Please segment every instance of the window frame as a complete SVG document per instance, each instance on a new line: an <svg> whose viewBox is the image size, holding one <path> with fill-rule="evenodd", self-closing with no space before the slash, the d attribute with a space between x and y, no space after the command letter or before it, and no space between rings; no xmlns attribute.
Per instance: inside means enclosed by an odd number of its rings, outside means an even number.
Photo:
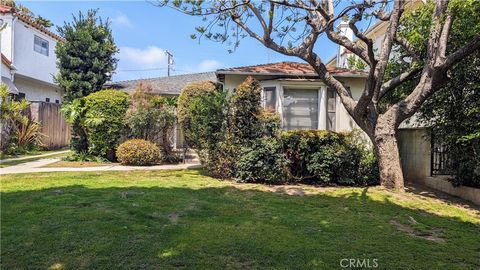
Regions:
<svg viewBox="0 0 480 270"><path fill-rule="evenodd" d="M34 51L38 53L48 57L49 55L49 53L50 45L48 40L39 36L35 34L34 35L34 42L33 46ZM43 43L45 42L46 44L46 48L43 47ZM40 44L37 44L37 41L40 41ZM40 48L39 50L37 47L38 45ZM45 48L45 52L44 50Z"/></svg>
<svg viewBox="0 0 480 270"><path fill-rule="evenodd" d="M274 104L273 108L276 113L277 111L278 105L278 101L279 91L277 85L267 84L266 85L262 85L262 105L264 109L267 109L267 101L265 93L266 92L265 89L268 88L273 88L274 96Z"/></svg>
<svg viewBox="0 0 480 270"><path fill-rule="evenodd" d="M315 86L305 85L282 85L283 90L282 93L282 100L283 98L282 107L282 127L286 130L297 130L295 129L285 129L288 125L286 121L285 104L285 92L289 90L305 90L309 91L316 92L316 96L317 110L316 118L317 123L316 127L309 129L303 129L306 130L317 130L319 129L320 121L320 111L321 107L320 100L321 91L319 87ZM312 123L314 123L313 120Z"/></svg>

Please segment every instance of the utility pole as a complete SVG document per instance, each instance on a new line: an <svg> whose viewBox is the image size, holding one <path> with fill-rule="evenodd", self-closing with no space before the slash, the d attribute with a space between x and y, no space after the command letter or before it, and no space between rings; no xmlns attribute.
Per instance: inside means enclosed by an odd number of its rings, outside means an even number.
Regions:
<svg viewBox="0 0 480 270"><path fill-rule="evenodd" d="M174 62L173 59L173 54L171 53L167 50L165 50L165 54L167 55L167 75L169 78L170 74L171 66L172 66Z"/></svg>

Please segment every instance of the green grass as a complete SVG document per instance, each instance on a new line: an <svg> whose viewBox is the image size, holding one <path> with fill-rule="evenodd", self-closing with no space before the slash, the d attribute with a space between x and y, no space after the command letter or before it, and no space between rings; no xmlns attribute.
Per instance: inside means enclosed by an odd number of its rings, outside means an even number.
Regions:
<svg viewBox="0 0 480 270"><path fill-rule="evenodd" d="M61 158L66 157L72 153L70 152L63 152L65 153L60 153L42 157L34 157L18 160L4 161L0 161L0 168L3 168L16 165L22 164L28 162L34 161L42 159L53 158ZM48 151L51 152L58 152L56 151ZM48 153L44 153L42 154L46 154Z"/></svg>
<svg viewBox="0 0 480 270"><path fill-rule="evenodd" d="M302 188L303 196L289 195L283 192L272 192L272 187L249 184L240 185L203 176L198 171L53 173L1 176L1 269L204 269L248 269L252 268L297 269L340 269L340 260L344 258L378 259L378 269L480 269L480 211L418 195L390 193L379 188ZM400 230L392 220L416 232L415 234ZM442 241L432 241L425 238L433 233Z"/></svg>

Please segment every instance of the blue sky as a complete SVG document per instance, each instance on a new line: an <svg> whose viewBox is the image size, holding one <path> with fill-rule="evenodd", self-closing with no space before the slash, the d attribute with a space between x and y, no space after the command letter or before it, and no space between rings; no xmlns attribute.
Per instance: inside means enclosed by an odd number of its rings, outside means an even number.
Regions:
<svg viewBox="0 0 480 270"><path fill-rule="evenodd" d="M201 17L192 17L168 8L159 8L146 1L18 1L26 6L36 14L49 19L56 25L62 25L64 21L70 21L73 14L93 8L99 9L99 14L104 18L110 18L115 42L120 49L117 73L113 76L113 81L163 76L167 74L166 66L167 61L163 50L168 50L173 53L175 62L172 74L179 74L208 71L213 71L219 68L240 66L282 61L298 61L298 59L281 55L265 48L256 41L248 37L243 40L239 48L233 54L227 51L227 45L206 40L199 42L190 38L196 26L202 25ZM316 50L324 60L330 59L336 52L336 47L331 42L327 42Z"/></svg>

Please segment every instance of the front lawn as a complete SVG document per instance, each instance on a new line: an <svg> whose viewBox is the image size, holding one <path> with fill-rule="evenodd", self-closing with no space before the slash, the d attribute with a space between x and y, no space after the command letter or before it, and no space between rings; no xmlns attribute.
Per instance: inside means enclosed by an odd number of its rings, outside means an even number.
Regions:
<svg viewBox="0 0 480 270"><path fill-rule="evenodd" d="M372 265L375 258L379 269L480 269L480 211L413 194L395 194L376 188L322 188L272 187L215 180L201 175L199 171L189 171L48 173L1 176L1 269L169 269L173 268L200 269L250 268L339 269L342 259L366 259Z"/></svg>

